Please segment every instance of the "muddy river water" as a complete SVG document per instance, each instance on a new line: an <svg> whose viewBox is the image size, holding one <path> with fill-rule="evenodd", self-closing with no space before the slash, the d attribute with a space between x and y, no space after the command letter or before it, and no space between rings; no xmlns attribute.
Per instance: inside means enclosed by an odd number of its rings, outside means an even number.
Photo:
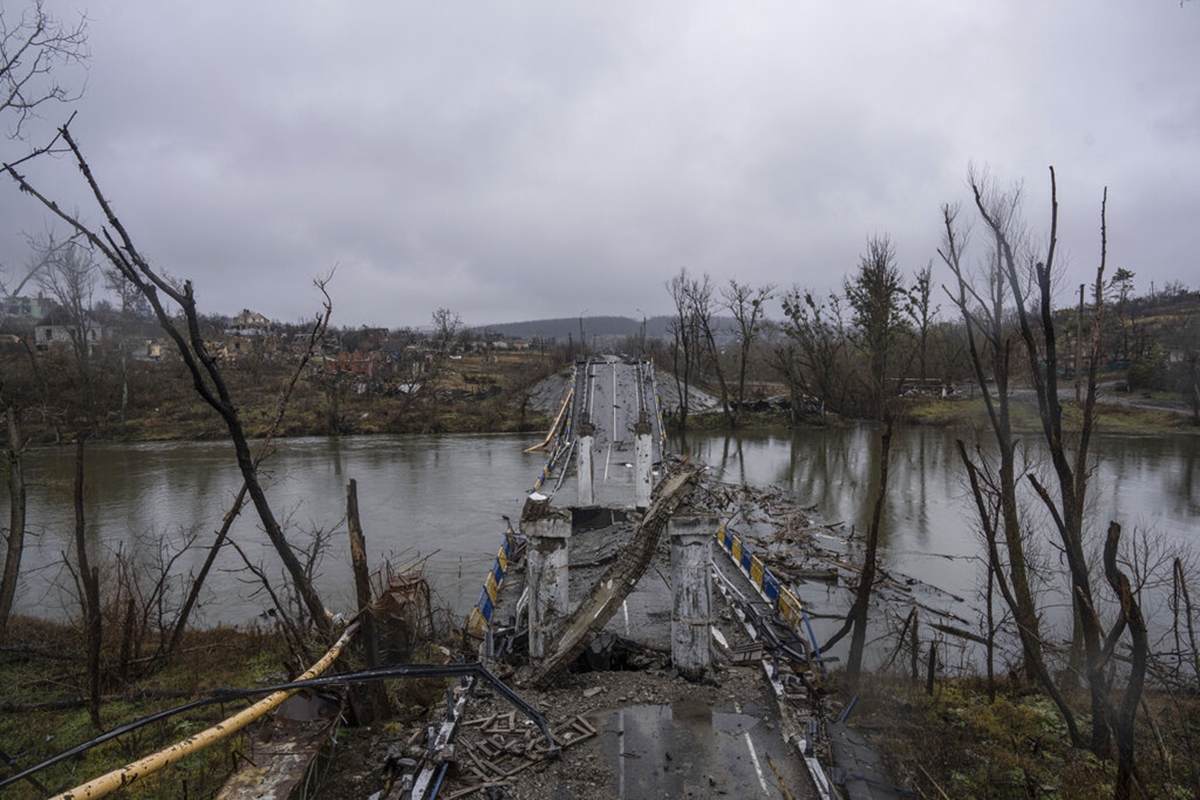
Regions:
<svg viewBox="0 0 1200 800"><path fill-rule="evenodd" d="M515 519L545 457L522 452L541 437L504 435L443 435L327 439L315 438L280 441L268 462L269 498L293 541L307 543L316 531L330 534L316 583L333 610L349 610L352 593L343 520L347 481L355 478L371 561L388 554L399 565L419 560L443 601L460 614L470 609L505 528L505 515ZM110 572L118 553L140 564L144 581L156 575L157 565L176 554L186 537L195 532L197 545L175 561L177 576L198 565L240 483L231 447L223 442L92 444L87 450L85 508L90 540ZM804 429L780 434L694 435L673 440L671 450L691 453L730 482L785 487L800 506L815 506L823 521L864 529L878 469L879 435L872 425L834 429ZM887 565L967 597L976 593L979 551L951 432L909 427L894 436L889 496L885 511L884 558ZM1100 437L1091 495L1095 520L1115 519L1170 547L1192 547L1200 536L1200 437ZM27 456L30 534L16 612L63 619L76 614L62 555L70 552L74 523L71 497L74 451L66 447L40 449ZM240 623L252 620L270 604L228 547L209 583L200 621ZM231 536L272 576L280 570L251 510L236 522ZM7 521L8 496L0 497L0 519Z"/></svg>

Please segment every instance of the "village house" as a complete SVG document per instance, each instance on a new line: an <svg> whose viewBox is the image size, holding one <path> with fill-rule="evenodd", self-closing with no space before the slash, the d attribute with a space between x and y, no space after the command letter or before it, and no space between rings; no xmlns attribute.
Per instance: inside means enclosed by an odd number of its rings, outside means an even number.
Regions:
<svg viewBox="0 0 1200 800"><path fill-rule="evenodd" d="M82 321L73 319L64 309L55 308L36 322L34 329L35 346L42 351L54 346L70 344L77 341L86 341L89 353L93 352L104 336L104 329L91 315L85 315Z"/></svg>

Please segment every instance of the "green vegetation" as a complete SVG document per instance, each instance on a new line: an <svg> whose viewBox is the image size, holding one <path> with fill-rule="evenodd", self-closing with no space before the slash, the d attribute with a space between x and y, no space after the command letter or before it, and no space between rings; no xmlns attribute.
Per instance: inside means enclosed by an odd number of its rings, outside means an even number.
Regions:
<svg viewBox="0 0 1200 800"><path fill-rule="evenodd" d="M81 699L86 693L83 636L68 626L14 617L0 661L0 747L17 762L11 771L0 771L5 778L99 735ZM188 633L178 654L167 662L134 664L145 672L139 679L108 686L100 713L105 730L203 696L208 690L230 686L248 686L285 680L288 659L281 640L256 628L238 629L219 628ZM204 707L154 723L99 746L37 774L36 780L49 791L59 791L99 776L219 722L247 705L245 701ZM122 797L205 797L216 793L247 746L244 732L200 752L175 766L135 783ZM35 798L47 795L27 781L5 789L5 798ZM103 656L114 668L120 654L111 646Z"/></svg>
<svg viewBox="0 0 1200 800"><path fill-rule="evenodd" d="M1062 719L1051 701L1027 685L1011 682L1000 687L991 699L982 680L972 679L938 682L932 697L914 686L906 677L878 675L865 689L849 723L871 732L874 744L880 747L892 779L918 788L924 797L1014 798L1019 797L1051 797L1069 800L1111 796L1117 776L1114 762L1101 760L1085 749L1072 748ZM1197 759L1185 755L1193 751L1200 722L1200 706L1195 697L1146 692L1146 712L1139 715L1139 738L1150 744L1139 750L1138 781L1147 796L1166 798L1193 797L1200 781Z"/></svg>
<svg viewBox="0 0 1200 800"><path fill-rule="evenodd" d="M1101 433L1161 433L1200 434L1200 427L1193 425L1184 409L1173 411L1120 403L1106 403L1102 401L1097 407L1098 423L1097 430ZM987 424L986 411L982 399L945 400L929 397L903 398L897 411L899 419L906 423L960 429L973 429ZM1037 409L1030 398L1030 403L1015 403L1013 409L1013 428L1020 431L1036 431L1040 425ZM1064 427L1068 430L1078 430L1081 420L1080 410L1073 404L1066 404L1063 409Z"/></svg>

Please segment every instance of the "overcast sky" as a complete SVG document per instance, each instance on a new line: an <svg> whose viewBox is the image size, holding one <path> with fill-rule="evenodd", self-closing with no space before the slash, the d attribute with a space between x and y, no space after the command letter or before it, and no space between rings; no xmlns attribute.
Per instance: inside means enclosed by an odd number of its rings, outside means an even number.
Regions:
<svg viewBox="0 0 1200 800"><path fill-rule="evenodd" d="M79 112L72 128L123 223L155 266L194 282L202 310L230 314L247 307L284 321L312 315L319 304L310 279L332 269L336 325L427 326L433 309L449 306L471 325L559 316L668 314L667 280L682 267L725 281L828 289L840 286L874 234L889 234L906 274L937 259L942 202L969 200L964 179L971 162L1025 187L1025 216L1037 232L1048 229L1048 165L1056 166L1067 288L1093 275L1098 255L1101 190L1108 185L1109 265L1134 270L1139 294L1173 279L1200 289L1200 2L1119 0L676 2L373 3L120 0L87 4L46 0L47 9L63 19L87 12L91 66L69 80L85 89L82 101L43 114L49 127ZM8 181L0 184L0 262L11 269L27 260L22 232L43 229L42 213ZM30 179L93 221L98 218L68 160L28 168ZM0 140L2 157L9 161L29 145ZM0 0L8 13L26 3Z"/></svg>

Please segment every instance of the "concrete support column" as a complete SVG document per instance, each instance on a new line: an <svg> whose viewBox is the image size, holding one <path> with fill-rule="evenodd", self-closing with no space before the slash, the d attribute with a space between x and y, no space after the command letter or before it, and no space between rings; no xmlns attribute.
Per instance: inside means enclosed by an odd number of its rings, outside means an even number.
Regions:
<svg viewBox="0 0 1200 800"><path fill-rule="evenodd" d="M527 537L526 576L529 592L529 657L538 661L543 657L560 620L569 613L569 539L571 531L571 513L550 508L548 498L535 494L527 501L521 524L522 533Z"/></svg>
<svg viewBox="0 0 1200 800"><path fill-rule="evenodd" d="M576 457L578 489L578 505L582 507L590 507L595 505L593 481L593 463L595 426L585 418L581 424Z"/></svg>
<svg viewBox="0 0 1200 800"><path fill-rule="evenodd" d="M652 447L651 434L652 428L642 411L639 421L635 425L635 506L642 509L649 508L652 490Z"/></svg>
<svg viewBox="0 0 1200 800"><path fill-rule="evenodd" d="M712 601L709 565L711 558L711 543L717 527L716 519L708 515L678 512L668 522L673 600L671 624L671 639L672 661L679 673L689 680L696 680L702 677L710 662L710 635Z"/></svg>

